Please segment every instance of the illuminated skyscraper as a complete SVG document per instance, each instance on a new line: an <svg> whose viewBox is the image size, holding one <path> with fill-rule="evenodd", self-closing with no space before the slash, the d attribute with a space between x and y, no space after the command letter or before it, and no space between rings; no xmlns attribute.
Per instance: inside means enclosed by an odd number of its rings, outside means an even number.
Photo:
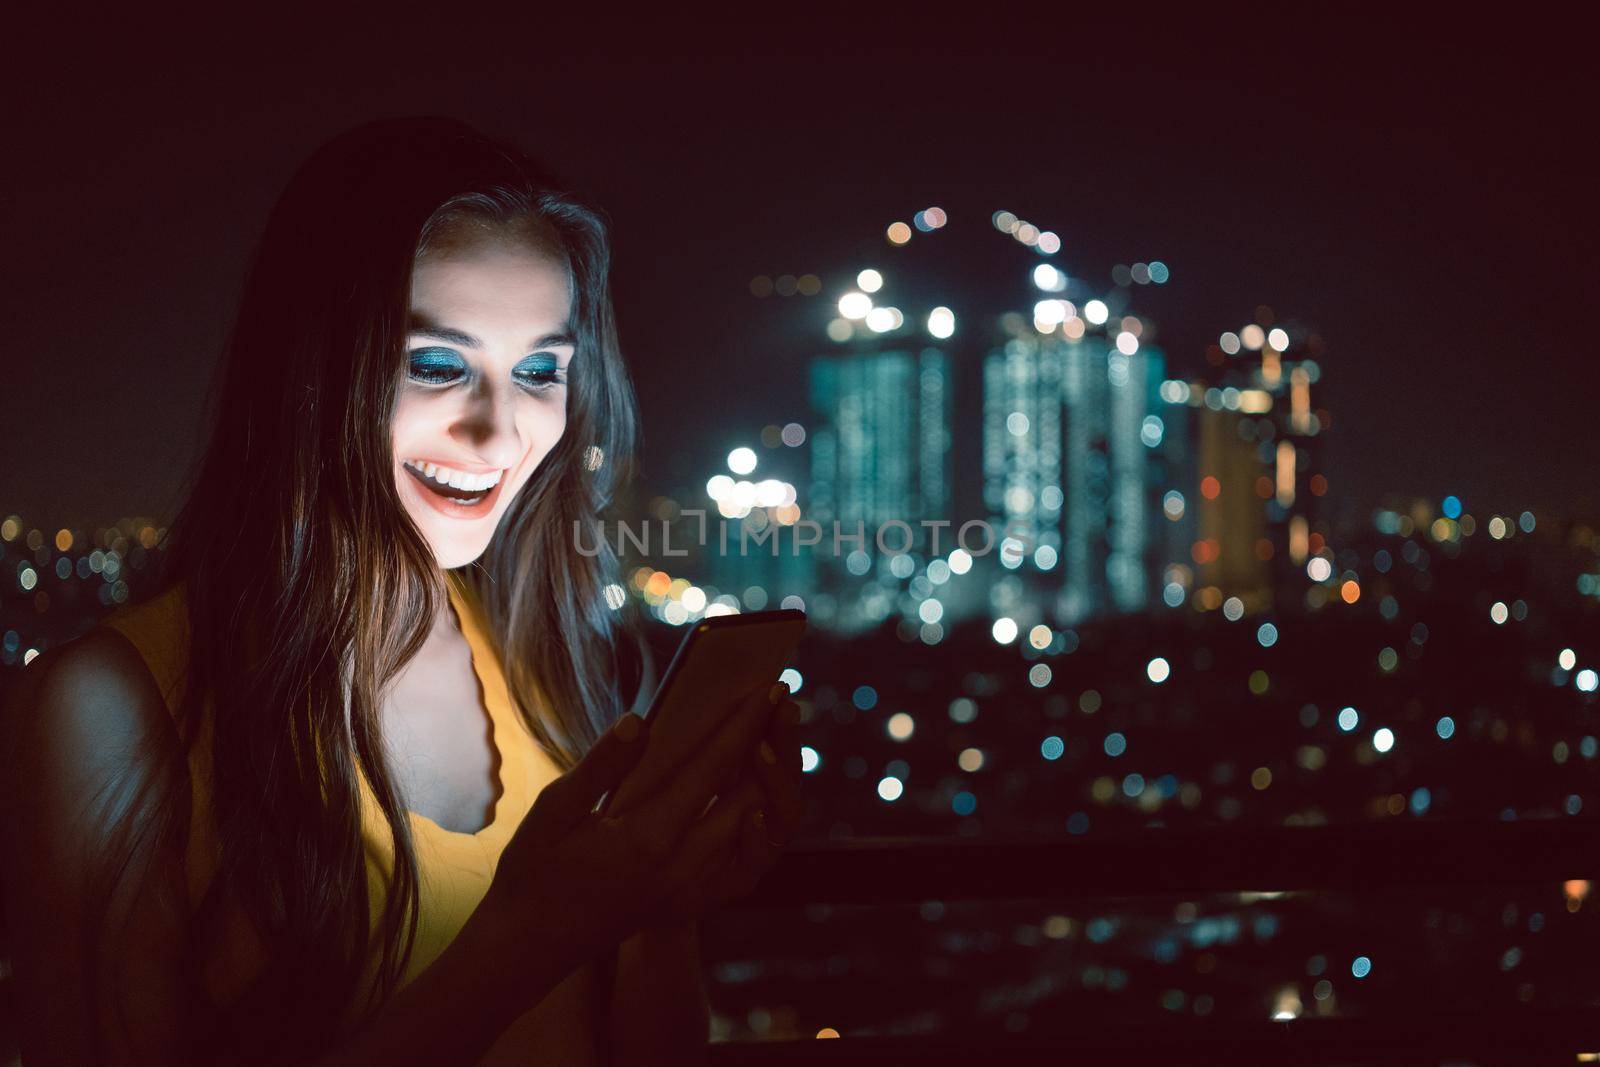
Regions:
<svg viewBox="0 0 1600 1067"><path fill-rule="evenodd" d="M1263 547L1267 532L1265 503L1259 491L1263 466L1258 445L1253 439L1258 426L1253 418L1223 409L1202 408L1197 414L1201 478L1196 501L1198 543L1192 553L1197 569L1199 587L1217 589L1216 602L1227 596L1238 596L1251 611L1264 606L1270 592L1269 560Z"/></svg>
<svg viewBox="0 0 1600 1067"><path fill-rule="evenodd" d="M880 621L900 609L913 608L891 590L926 564L931 535L923 522L950 522L950 398L948 356L940 347L862 347L814 357L809 372L814 423L809 440L813 464L805 515L823 528L816 561L819 592L833 600L819 604L820 615L838 612L833 624L847 629ZM939 547L947 553L951 534L945 530ZM865 533L860 544L845 539L859 532ZM902 523L913 537L908 547ZM879 530L888 552L880 551Z"/></svg>
<svg viewBox="0 0 1600 1067"><path fill-rule="evenodd" d="M1113 347L1103 336L1064 337L1023 328L987 356L984 368L984 414L985 501L999 530L1015 532L1001 543L997 564L1014 575L996 581L993 610L1029 623L1048 610L1066 624L1104 613L1142 610L1150 604L1162 547L1161 530L1154 528L1169 470L1159 457L1179 443L1167 435L1158 400L1164 361L1159 348L1129 344L1130 352Z"/></svg>
<svg viewBox="0 0 1600 1067"><path fill-rule="evenodd" d="M1006 539L1001 548L1008 569L1028 568L1045 573L1057 572L1061 554L1064 494L1063 401L1069 354L1064 347L1031 331L1023 331L989 354L984 363L984 501L999 529L1017 531L1018 537Z"/></svg>
<svg viewBox="0 0 1600 1067"><path fill-rule="evenodd" d="M1180 379L1166 379L1158 386L1162 403L1156 425L1162 439L1156 455L1157 510L1152 523L1156 557L1160 563L1160 594L1162 602L1173 608L1183 605L1191 594L1194 578L1193 550L1197 539L1199 504L1198 486L1199 434L1197 412L1189 406L1190 384Z"/></svg>
<svg viewBox="0 0 1600 1067"><path fill-rule="evenodd" d="M1184 393L1198 420L1200 449L1196 540L1191 549L1197 566L1195 584L1203 606L1214 607L1226 597L1239 597L1248 611L1266 609L1280 596L1296 597L1299 584L1282 580L1302 569L1309 557L1324 553L1328 530L1319 506L1329 482L1319 469L1318 444L1330 416L1312 406L1311 389L1320 380L1320 338L1292 325L1275 326L1269 309L1260 308L1257 322L1225 335L1209 354L1210 362L1223 368L1220 384L1207 387L1202 381Z"/></svg>
<svg viewBox="0 0 1600 1067"><path fill-rule="evenodd" d="M929 347L915 353L905 350L861 351L816 357L811 364L811 404L818 421L811 433L812 453L811 517L822 523L864 521L869 527L898 519L915 524L920 518L944 518L950 494L945 458L949 445L946 356L940 349Z"/></svg>

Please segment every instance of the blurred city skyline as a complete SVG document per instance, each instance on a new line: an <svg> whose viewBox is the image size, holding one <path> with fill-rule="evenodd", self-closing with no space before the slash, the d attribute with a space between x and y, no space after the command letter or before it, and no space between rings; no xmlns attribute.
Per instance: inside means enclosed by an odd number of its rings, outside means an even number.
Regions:
<svg viewBox="0 0 1600 1067"><path fill-rule="evenodd" d="M1590 250L1580 247L1588 208L1561 124L1578 100L1572 68L1522 42L1429 42L1396 31L1386 39L1263 40L1238 54L1158 39L1052 62L1048 51L986 56L928 49L803 56L701 54L686 64L638 53L547 55L536 65L507 53L416 68L322 44L291 102L274 91L272 50L126 59L86 49L24 91L42 94L18 133L30 166L7 177L8 289L18 307L0 410L0 510L44 523L91 524L134 513L169 518L200 441L200 413L251 245L282 183L314 145L375 114L443 111L530 148L611 213L616 248L615 295L624 344L640 394L646 452L642 491L668 492L774 423L808 422L807 375L839 292L865 266L895 270L883 227L935 203L951 215L949 255L972 259L971 287L948 300L992 304L1023 276L1033 253L994 239L988 215L1008 209L1062 235L1061 267L1108 286L1114 265L1163 260L1173 275L1149 306L1171 374L1204 374L1206 346L1265 306L1315 326L1329 346L1325 403L1340 421L1328 440L1329 507L1358 523L1387 501L1459 495L1470 510L1592 516L1600 507L1572 429L1585 426L1586 375L1570 325ZM752 296L752 278L813 274L823 283L815 301ZM1535 116L1551 137L1517 134ZM1502 78L1473 77L1491 60Z"/></svg>

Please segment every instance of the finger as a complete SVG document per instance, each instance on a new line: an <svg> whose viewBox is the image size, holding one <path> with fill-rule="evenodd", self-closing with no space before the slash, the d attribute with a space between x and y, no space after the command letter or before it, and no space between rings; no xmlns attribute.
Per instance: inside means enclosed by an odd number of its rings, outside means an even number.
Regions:
<svg viewBox="0 0 1600 1067"><path fill-rule="evenodd" d="M774 867L780 854L781 846L774 844L769 835L771 830L770 813L758 803L744 809L738 827L738 843L730 863L712 875L702 893L702 910L723 905L748 895Z"/></svg>
<svg viewBox="0 0 1600 1067"><path fill-rule="evenodd" d="M720 768L716 792L731 792L744 774L745 755L752 752L759 739L770 727L773 713L788 689L780 685L759 687L747 694L737 709L719 728L719 734L715 739L720 744L725 743L727 747L718 749L715 758L724 762Z"/></svg>
<svg viewBox="0 0 1600 1067"><path fill-rule="evenodd" d="M760 868L768 860L773 850L770 835L770 826L766 810L762 808L757 808L744 819L740 845L740 863L750 869Z"/></svg>
<svg viewBox="0 0 1600 1067"><path fill-rule="evenodd" d="M760 806L765 798L758 783L751 779L744 782L737 791L719 798L707 814L687 830L676 851L671 870L679 879L697 883L712 882L739 858L741 825L751 811Z"/></svg>
<svg viewBox="0 0 1600 1067"><path fill-rule="evenodd" d="M787 685L781 682L775 684L767 693L768 700L774 705L772 710L766 717L766 727L759 737L752 739L752 747L747 750L747 758L743 760L732 770L723 784L725 792L732 792L745 777L754 776L756 772L754 767L758 757L758 748L761 738L771 739L780 736L774 732L789 692ZM796 750L794 763L799 766L799 756Z"/></svg>
<svg viewBox="0 0 1600 1067"><path fill-rule="evenodd" d="M617 786L644 754L649 726L638 716L628 712L602 735L577 764L542 790L528 816L532 833L544 840L558 839L592 811L601 796Z"/></svg>
<svg viewBox="0 0 1600 1067"><path fill-rule="evenodd" d="M743 848L741 827L748 821L749 813L758 807L761 799L760 788L752 780L738 794L720 799L710 815L689 828L679 846L668 872L669 880L682 888L673 894L675 911L687 908L696 913L712 902L720 886L735 874Z"/></svg>
<svg viewBox="0 0 1600 1067"><path fill-rule="evenodd" d="M741 821L753 810L764 803L764 794L761 786L754 778L748 778L741 782L737 789L718 798L703 818L696 822L686 834L681 849L697 870L711 866L711 858L721 853L731 854L738 849Z"/></svg>
<svg viewBox="0 0 1600 1067"><path fill-rule="evenodd" d="M733 797L745 789L747 783L754 778L754 773L745 767L740 767L732 774L718 787L717 791L702 809L699 816L702 819L722 797ZM760 799L758 794L756 800Z"/></svg>
<svg viewBox="0 0 1600 1067"><path fill-rule="evenodd" d="M668 839L677 840L691 821L697 818L711 797L719 793L742 759L766 728L773 706L768 693L757 690L749 694L703 746L668 783L635 809L630 808L628 817L637 820L643 834L664 834Z"/></svg>
<svg viewBox="0 0 1600 1067"><path fill-rule="evenodd" d="M804 803L801 791L802 776L797 727L800 707L793 701L784 701L779 707L767 736L758 747L757 757L753 762L756 774L769 800L767 816L769 835L773 840L782 842L792 835L803 817Z"/></svg>
<svg viewBox="0 0 1600 1067"><path fill-rule="evenodd" d="M780 788L771 790L768 786L772 775L784 772L784 760L774 747L780 737L778 721L785 705L781 702L771 718L766 736L760 739L739 768L731 775L701 812L701 818L718 802L718 797L748 799L752 805L772 805L774 792L786 792ZM794 751L794 774L790 774L790 780L800 774L800 752ZM798 793L798 781L787 792ZM755 785L754 792L745 789L747 782ZM768 814L768 829L771 829L771 814Z"/></svg>
<svg viewBox="0 0 1600 1067"><path fill-rule="evenodd" d="M770 823L766 810L756 806L745 813L740 825L737 859L728 872L711 887L706 895L711 903L719 905L733 901L750 893L775 863L778 851L769 838Z"/></svg>
<svg viewBox="0 0 1600 1067"><path fill-rule="evenodd" d="M797 773L801 763L797 743L789 744L782 739L787 735L780 720L789 706L790 721L798 721L798 706L787 700L788 687L782 682L773 685L768 698L773 700L774 708L767 718L765 730L748 751L747 758L731 771L723 783L720 792L732 793L745 778L753 777L760 781L761 765L771 766L773 756L780 767L786 762L792 762ZM792 761L785 761L782 751L786 747L793 748ZM761 756L763 743L770 756Z"/></svg>

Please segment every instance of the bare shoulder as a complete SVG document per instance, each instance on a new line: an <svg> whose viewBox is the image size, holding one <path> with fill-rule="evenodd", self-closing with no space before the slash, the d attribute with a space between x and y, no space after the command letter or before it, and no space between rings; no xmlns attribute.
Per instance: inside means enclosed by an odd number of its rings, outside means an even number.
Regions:
<svg viewBox="0 0 1600 1067"><path fill-rule="evenodd" d="M157 826L147 785L163 784L181 750L176 730L145 660L121 632L103 627L32 660L3 715L5 765L0 774L0 840L5 846L0 868L16 981L18 1039L25 1062L134 1062L134 1049L148 1062L174 1062L182 1027L183 972L177 954L184 941L182 839L122 831ZM99 889L106 871L115 871L115 884L107 894ZM98 954L94 968L83 964L91 950ZM90 921L106 925L85 937Z"/></svg>
<svg viewBox="0 0 1600 1067"><path fill-rule="evenodd" d="M0 722L5 744L1 747L18 788L35 791L77 787L126 767L145 746L178 740L156 682L146 664L129 640L112 628L102 627L36 658L25 668Z"/></svg>
<svg viewBox="0 0 1600 1067"><path fill-rule="evenodd" d="M44 697L73 704L93 704L111 702L124 706L154 700L159 705L160 696L148 666L130 641L118 631L108 626L101 626L62 646L43 653L23 670L23 691L37 699Z"/></svg>

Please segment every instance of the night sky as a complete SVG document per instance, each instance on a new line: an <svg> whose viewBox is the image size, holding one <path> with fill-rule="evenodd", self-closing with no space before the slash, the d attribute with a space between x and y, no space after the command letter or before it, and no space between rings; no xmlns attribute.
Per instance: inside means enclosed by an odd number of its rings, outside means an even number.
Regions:
<svg viewBox="0 0 1600 1067"><path fill-rule="evenodd" d="M182 42L134 27L40 38L12 68L3 205L6 318L0 379L0 514L20 512L35 524L88 525L132 513L168 517L200 439L204 398L252 245L283 182L314 146L356 121L408 112L452 114L530 149L610 213L615 235L615 292L624 345L641 396L647 479L654 490L699 480L768 422L805 421L805 357L822 348L833 299L865 265L885 272L934 245L958 315L982 293L1012 286L1020 310L1035 254L993 231L987 218L1002 207L1063 236L1059 266L1107 285L1113 264L1163 259L1173 280L1135 293L1177 372L1202 374L1204 345L1250 321L1258 304L1316 327L1328 346L1319 405L1331 409L1330 499L1348 517L1391 497L1461 495L1469 509L1597 516L1594 352L1586 308L1594 263L1593 173L1581 158L1592 139L1592 73L1561 26L1493 27L1468 39L1419 25L1153 32L1034 27L969 33L908 23L889 34L854 32L824 52L763 30L758 47L704 44L671 52L484 26L424 37L387 30L291 46L279 30L247 27L218 42ZM950 213L950 227L902 251L886 245L883 227L936 203ZM752 275L820 274L822 296L754 299Z"/></svg>

